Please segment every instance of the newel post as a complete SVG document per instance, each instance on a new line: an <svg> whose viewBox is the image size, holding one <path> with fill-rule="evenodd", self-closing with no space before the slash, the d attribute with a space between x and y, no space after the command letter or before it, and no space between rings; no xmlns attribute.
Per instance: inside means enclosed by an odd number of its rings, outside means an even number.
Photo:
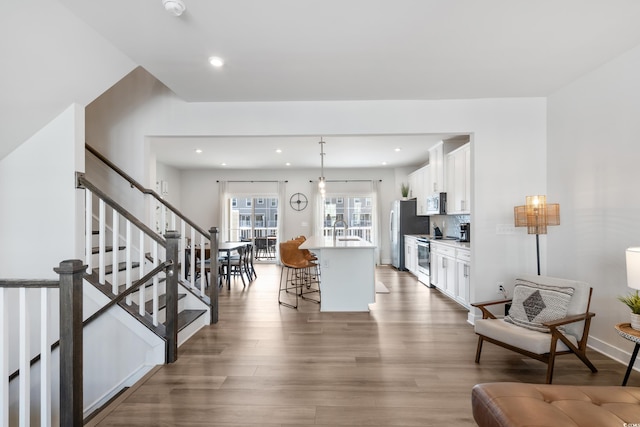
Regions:
<svg viewBox="0 0 640 427"><path fill-rule="evenodd" d="M60 427L66 427L83 426L83 319L82 315L83 307L83 277L87 266L83 264L81 260L65 260L60 263L59 267L53 270L60 275L60 290L59 294L60 316Z"/></svg>
<svg viewBox="0 0 640 427"><path fill-rule="evenodd" d="M211 252L211 284L209 288L209 295L211 306L210 313L211 311L211 324L216 324L218 321L218 314L219 300L218 296L219 292L219 261L218 252L219 250L218 231L217 227L211 227L209 231L210 232Z"/></svg>
<svg viewBox="0 0 640 427"><path fill-rule="evenodd" d="M165 324L167 345L166 350L166 363L172 363L176 361L178 357L178 273L179 260L178 251L180 235L177 231L166 231L165 238L167 243L166 248L166 260L174 262L166 269L166 320Z"/></svg>

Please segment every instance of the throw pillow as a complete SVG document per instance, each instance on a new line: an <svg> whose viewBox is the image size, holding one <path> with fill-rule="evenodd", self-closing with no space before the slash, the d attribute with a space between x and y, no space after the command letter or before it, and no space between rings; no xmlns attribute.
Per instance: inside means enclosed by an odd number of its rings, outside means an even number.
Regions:
<svg viewBox="0 0 640 427"><path fill-rule="evenodd" d="M574 292L574 288L570 287L561 287L549 286L522 280L517 280L514 289L512 304L508 315L503 319L506 321L522 327L542 332L549 332L548 327L544 326L542 323L562 318L566 316L567 308L570 300Z"/></svg>

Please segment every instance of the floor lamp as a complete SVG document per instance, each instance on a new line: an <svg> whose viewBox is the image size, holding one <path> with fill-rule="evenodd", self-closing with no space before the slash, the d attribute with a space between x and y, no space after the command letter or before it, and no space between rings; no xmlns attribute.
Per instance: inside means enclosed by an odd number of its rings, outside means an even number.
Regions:
<svg viewBox="0 0 640 427"><path fill-rule="evenodd" d="M527 227L529 234L536 234L537 270L538 276L540 273L539 234L547 234L547 226L560 225L560 211L559 204L546 204L546 196L542 195L536 196L526 196L526 204L523 206L518 206L514 207L514 221L516 227Z"/></svg>

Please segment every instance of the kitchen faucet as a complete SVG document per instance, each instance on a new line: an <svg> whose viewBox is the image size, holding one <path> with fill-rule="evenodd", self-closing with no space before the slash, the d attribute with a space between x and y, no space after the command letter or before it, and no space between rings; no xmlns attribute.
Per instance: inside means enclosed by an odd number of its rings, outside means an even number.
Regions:
<svg viewBox="0 0 640 427"><path fill-rule="evenodd" d="M343 235L346 236L348 228L348 224L343 220L336 220L333 225L333 239L335 243L336 237L336 227L338 223L342 223L344 228L344 232Z"/></svg>

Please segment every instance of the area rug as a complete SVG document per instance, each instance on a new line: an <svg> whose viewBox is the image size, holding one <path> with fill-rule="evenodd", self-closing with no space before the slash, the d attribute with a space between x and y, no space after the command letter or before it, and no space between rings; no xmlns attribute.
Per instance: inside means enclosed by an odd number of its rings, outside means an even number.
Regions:
<svg viewBox="0 0 640 427"><path fill-rule="evenodd" d="M376 293L390 293L389 289L381 282L379 281L378 280L375 284L375 289Z"/></svg>

